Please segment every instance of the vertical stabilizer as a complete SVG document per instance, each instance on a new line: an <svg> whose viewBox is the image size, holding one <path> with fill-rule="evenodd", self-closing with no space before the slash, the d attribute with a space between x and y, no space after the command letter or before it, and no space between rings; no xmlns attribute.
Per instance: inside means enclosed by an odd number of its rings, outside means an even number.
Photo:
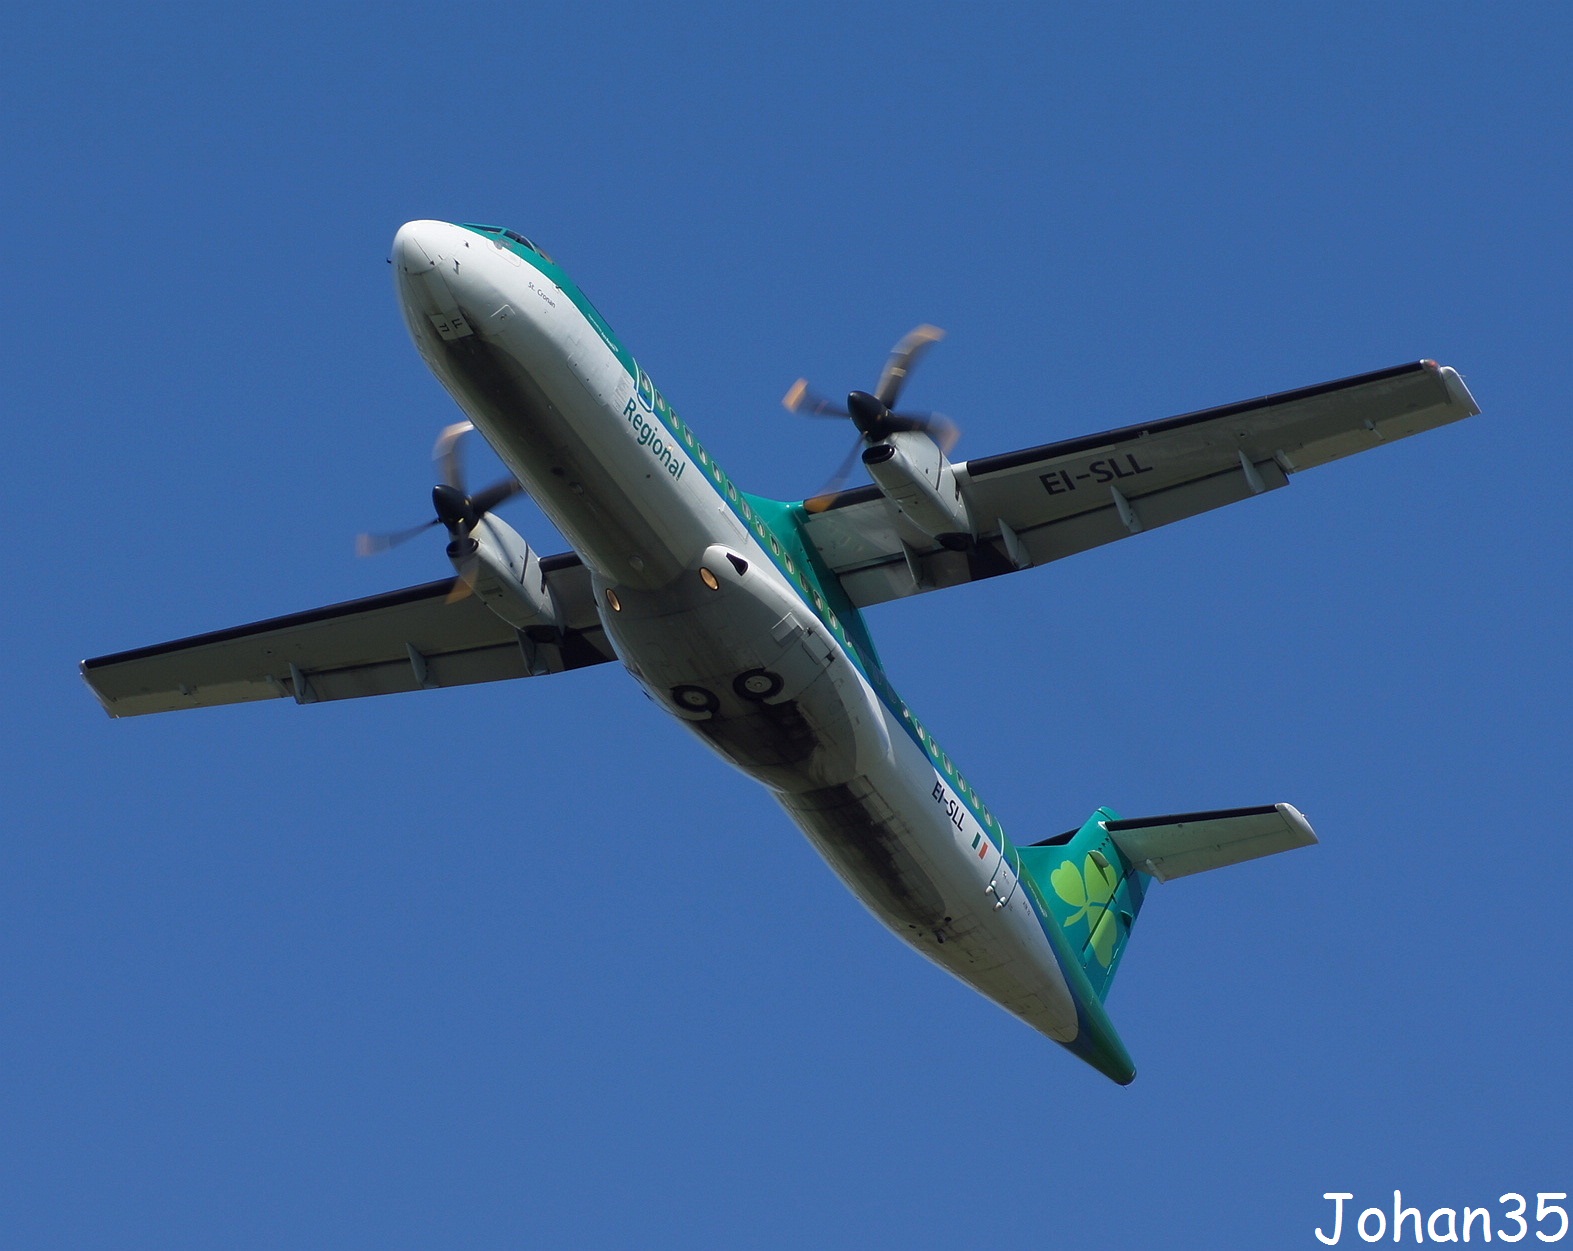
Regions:
<svg viewBox="0 0 1573 1251"><path fill-rule="evenodd" d="M1107 828L1119 818L1110 808L1099 808L1080 829L1041 844L1020 849L1022 865L1039 887L1039 893L1072 949L1100 1001L1105 999L1145 896L1146 875L1132 865Z"/></svg>
<svg viewBox="0 0 1573 1251"><path fill-rule="evenodd" d="M1106 997L1151 880L1165 881L1313 844L1318 840L1305 817L1293 806L1280 804L1122 820L1109 808L1101 808L1079 829L1019 850L1023 867L1038 887L1038 894L1076 956L1100 1002Z"/></svg>

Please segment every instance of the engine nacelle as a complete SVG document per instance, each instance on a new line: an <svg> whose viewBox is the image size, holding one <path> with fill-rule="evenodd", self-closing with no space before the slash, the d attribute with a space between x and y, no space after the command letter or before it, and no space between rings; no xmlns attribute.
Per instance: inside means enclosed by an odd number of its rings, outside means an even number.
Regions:
<svg viewBox="0 0 1573 1251"><path fill-rule="evenodd" d="M952 466L934 439L918 431L900 431L866 449L861 459L879 488L916 527L949 549L964 550L971 545L975 533Z"/></svg>
<svg viewBox="0 0 1573 1251"><path fill-rule="evenodd" d="M522 632L542 627L561 632L561 618L545 579L538 556L515 530L489 513L479 520L468 539L449 544L448 556L462 577L473 570L473 592L497 615Z"/></svg>

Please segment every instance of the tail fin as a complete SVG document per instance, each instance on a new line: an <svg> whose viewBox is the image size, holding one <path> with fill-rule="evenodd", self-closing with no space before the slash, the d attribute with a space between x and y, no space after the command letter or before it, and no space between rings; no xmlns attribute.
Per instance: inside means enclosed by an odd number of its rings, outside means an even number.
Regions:
<svg viewBox="0 0 1573 1251"><path fill-rule="evenodd" d="M1289 804L1123 820L1108 808L1100 808L1081 828L1019 850L1022 866L1038 886L1038 894L1060 926L1099 1000L1105 999L1152 877L1163 881L1315 843L1317 838L1303 815Z"/></svg>
<svg viewBox="0 0 1573 1251"><path fill-rule="evenodd" d="M1121 852L1108 831L1108 824L1119 819L1111 809L1101 807L1079 829L1019 850L1023 867L1039 886L1039 893L1057 922L1100 1001L1104 1001L1145 895L1146 879Z"/></svg>

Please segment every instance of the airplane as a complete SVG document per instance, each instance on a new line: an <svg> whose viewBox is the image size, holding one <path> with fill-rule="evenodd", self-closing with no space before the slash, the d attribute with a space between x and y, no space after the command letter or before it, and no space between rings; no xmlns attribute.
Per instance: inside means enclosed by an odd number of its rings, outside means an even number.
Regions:
<svg viewBox="0 0 1573 1251"><path fill-rule="evenodd" d="M1317 842L1307 818L1287 802L1131 819L1101 807L1076 829L1017 843L889 680L860 611L874 604L1024 570L1286 486L1292 474L1479 413L1458 372L1428 360L999 455L952 463L953 425L897 406L910 370L942 333L924 325L898 342L874 387L833 403L798 383L785 398L793 411L850 421L871 483L789 503L746 493L730 478L565 271L525 235L496 226L420 219L398 229L391 254L397 294L414 346L465 415L438 438L432 526L445 529L454 576L397 591L81 662L83 677L112 718L288 696L299 704L552 674L618 661L656 703L771 794L848 888L888 929L935 963L1123 1086L1136 1070L1103 1005L1150 885ZM543 557L493 510L522 489L572 546ZM472 428L482 434L514 477L473 494L465 484L459 448ZM372 549L408 538L414 531L370 541Z"/></svg>

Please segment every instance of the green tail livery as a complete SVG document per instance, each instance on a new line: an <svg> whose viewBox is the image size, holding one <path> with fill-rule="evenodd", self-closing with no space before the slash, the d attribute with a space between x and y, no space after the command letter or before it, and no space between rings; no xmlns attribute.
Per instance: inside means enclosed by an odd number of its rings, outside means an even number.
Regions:
<svg viewBox="0 0 1573 1251"><path fill-rule="evenodd" d="M1305 817L1289 804L1265 806L1125 820L1107 807L1099 808L1080 828L1018 850L1023 880L1043 913L1049 917L1064 968L1077 994L1089 1045L1083 1057L1119 1082L1130 1081L1135 1069L1102 1008L1152 880L1164 881L1314 843L1316 839Z"/></svg>
<svg viewBox="0 0 1573 1251"><path fill-rule="evenodd" d="M1107 831L1106 823L1118 817L1111 809L1101 808L1078 830L1021 851L1022 867L1036 885L1050 915L1058 922L1081 968L1100 1001L1105 999L1146 893L1147 875L1132 866Z"/></svg>

